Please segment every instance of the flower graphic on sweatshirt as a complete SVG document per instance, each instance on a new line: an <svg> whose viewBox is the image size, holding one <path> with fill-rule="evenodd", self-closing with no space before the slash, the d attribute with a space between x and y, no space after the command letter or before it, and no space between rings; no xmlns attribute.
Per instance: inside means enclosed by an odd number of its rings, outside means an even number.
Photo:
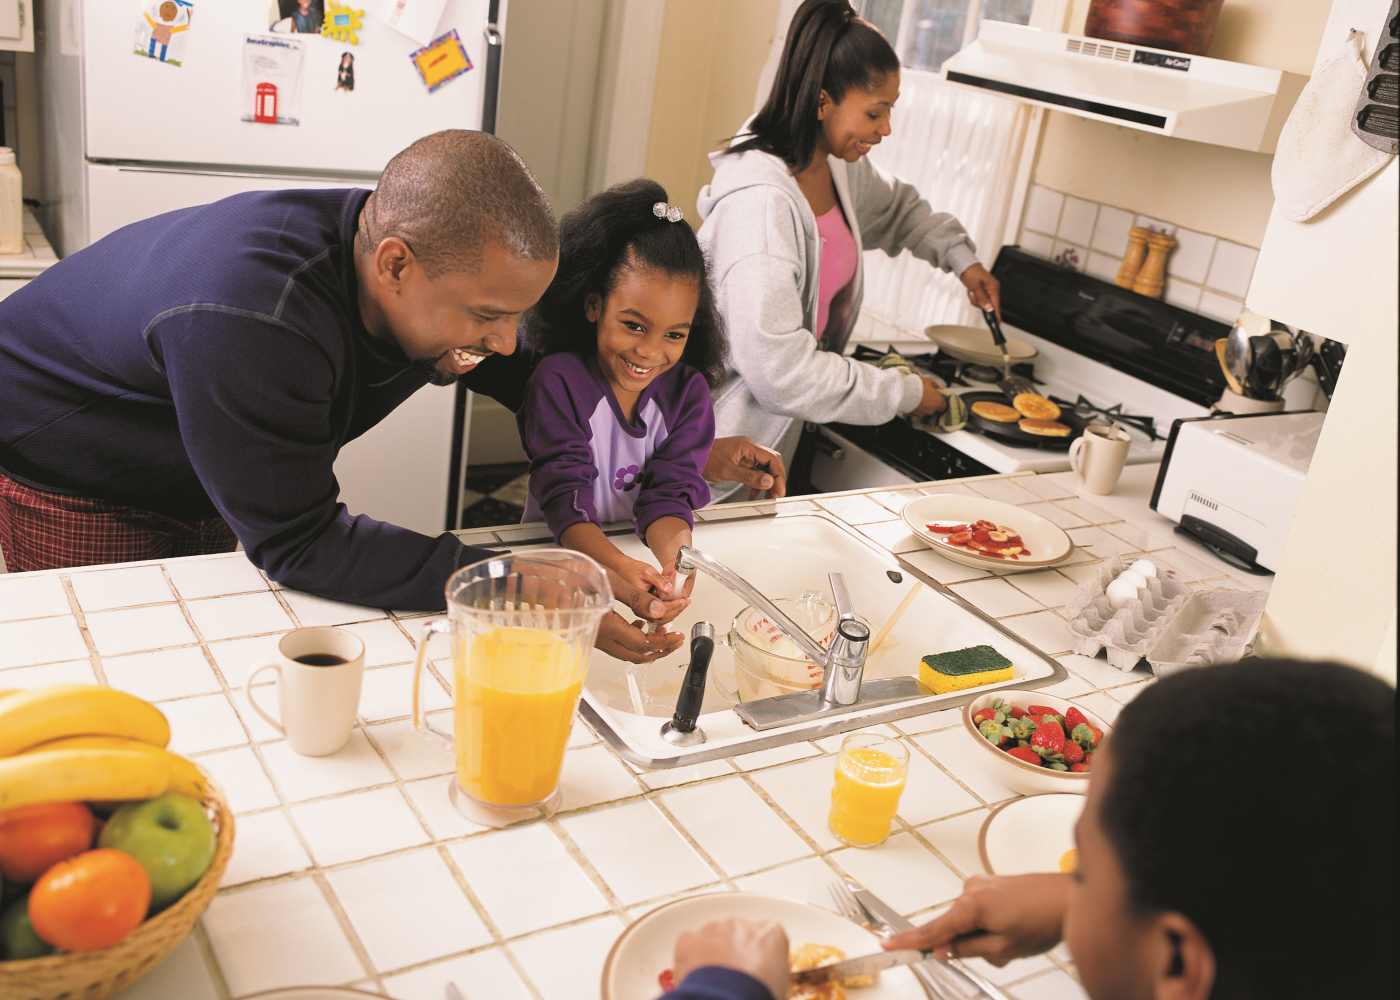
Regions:
<svg viewBox="0 0 1400 1000"><path fill-rule="evenodd" d="M615 474L615 481L612 488L625 492L630 491L636 488L639 475L639 466L633 464L618 469Z"/></svg>

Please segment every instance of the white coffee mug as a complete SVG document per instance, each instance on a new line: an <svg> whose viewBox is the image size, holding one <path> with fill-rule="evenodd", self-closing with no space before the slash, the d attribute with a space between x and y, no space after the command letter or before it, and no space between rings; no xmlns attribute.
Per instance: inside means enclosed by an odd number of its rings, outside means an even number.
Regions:
<svg viewBox="0 0 1400 1000"><path fill-rule="evenodd" d="M364 643L352 632L330 627L312 627L293 630L279 640L277 660L256 669L246 683L246 696L251 707L283 736L294 751L305 756L326 756L336 753L347 743L357 714L364 668ZM253 689L258 676L268 670L276 670L280 720L269 715L254 699Z"/></svg>
<svg viewBox="0 0 1400 1000"><path fill-rule="evenodd" d="M1127 431L1105 425L1090 425L1071 445L1069 451L1070 464L1083 483L1085 491L1099 495L1111 494L1116 486L1127 459L1131 438Z"/></svg>

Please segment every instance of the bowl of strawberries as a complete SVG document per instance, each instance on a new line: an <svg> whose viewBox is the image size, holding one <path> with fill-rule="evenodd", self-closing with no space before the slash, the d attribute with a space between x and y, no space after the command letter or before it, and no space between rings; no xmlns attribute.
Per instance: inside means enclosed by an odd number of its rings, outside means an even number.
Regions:
<svg viewBox="0 0 1400 1000"><path fill-rule="evenodd" d="M1023 794L1074 792L1086 794L1095 753L1110 728L1100 717L1066 699L1033 690L1000 690L973 699L963 708L963 729L979 748L977 755L991 776L1009 788Z"/></svg>

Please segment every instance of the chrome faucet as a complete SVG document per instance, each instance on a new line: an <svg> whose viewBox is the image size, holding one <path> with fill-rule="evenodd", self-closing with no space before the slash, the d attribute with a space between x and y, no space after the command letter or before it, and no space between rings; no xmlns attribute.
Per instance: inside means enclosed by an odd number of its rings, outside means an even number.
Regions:
<svg viewBox="0 0 1400 1000"><path fill-rule="evenodd" d="M736 706L736 712L755 728L769 728L782 722L756 723L755 718L802 716L855 705L861 698L861 685L870 633L869 627L855 617L843 576L839 573L829 574L838 615L838 627L829 649L823 648L803 629L777 608L772 601L719 561L695 548L683 545L678 552L675 565L678 574L689 576L702 569L754 608L759 610L810 659L823 667L823 679L816 700L809 691L777 696ZM770 703L780 713L775 717L763 703Z"/></svg>

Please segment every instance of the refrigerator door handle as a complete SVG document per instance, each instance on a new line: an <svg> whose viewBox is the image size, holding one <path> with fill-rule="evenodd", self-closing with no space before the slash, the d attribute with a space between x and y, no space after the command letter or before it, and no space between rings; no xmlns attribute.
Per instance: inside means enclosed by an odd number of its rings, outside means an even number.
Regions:
<svg viewBox="0 0 1400 1000"><path fill-rule="evenodd" d="M499 30L500 0L490 0L484 34L487 47L482 113L481 130L495 135L499 89L502 48L502 36Z"/></svg>

